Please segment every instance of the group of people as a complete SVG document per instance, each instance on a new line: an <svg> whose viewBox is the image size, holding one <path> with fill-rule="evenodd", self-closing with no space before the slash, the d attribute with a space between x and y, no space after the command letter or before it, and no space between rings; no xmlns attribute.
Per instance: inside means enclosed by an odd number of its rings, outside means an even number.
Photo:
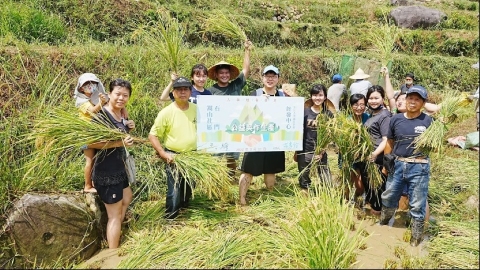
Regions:
<svg viewBox="0 0 480 270"><path fill-rule="evenodd" d="M380 215L380 224L386 224L397 208L401 196L407 194L409 199L410 211L413 221L412 230L413 234L412 243L418 245L421 239L426 211L429 175L429 158L423 154L414 153L413 140L430 126L433 119L421 110L425 107L437 105L427 103L427 92L423 87L407 82L399 93L394 92L386 67L382 69L387 89L364 80L369 77L360 69L349 78L356 80L349 89L349 104L352 120L363 124L369 132L375 148L369 158L382 171L383 185L375 190L370 190L369 180L365 170L365 162L361 161L351 165L354 171L351 176L359 194L365 193L374 213ZM171 74L171 80L159 99L173 102L159 112L152 126L148 137L159 158L165 161L167 178L166 219L176 218L181 208L188 206L193 187L188 184L196 181L187 181L181 175L177 177L173 172L175 154L196 150L197 100L198 95L240 95L249 75L251 41L244 43L245 51L242 71L230 63L222 61L209 68L202 64L193 65L189 78ZM132 92L131 83L120 78L111 82L107 94L101 82L94 74L86 73L79 78L75 91L76 103L82 118L91 119L94 114L111 123L112 128L120 129L126 133L125 139L119 141L101 142L85 145L83 149L86 158L84 192L96 192L105 204L108 216L107 237L109 248L115 248L119 246L121 227L127 208L133 198L125 168L126 148L134 144L128 132L135 128L135 122L129 119L125 107ZM294 157L298 164L300 188L307 193L311 185L310 172L313 163L324 182L331 178L327 162L327 153L316 148L318 115L323 114L330 118L335 117L335 111L342 110L341 101L343 96L348 94L341 75L335 74L330 89L319 83L310 88L310 102L304 111L303 149L296 152ZM263 174L266 187L272 190L275 184L275 174L285 171L285 152L250 152L244 154L240 169L239 185L240 205L247 205L247 192L253 177ZM277 88L280 72L276 66L268 65L262 72L262 87L251 92L251 96L289 96ZM231 177L235 177L239 153L222 153L226 157ZM393 169L386 173L383 161L386 153L392 153L397 157ZM207 78L217 81L209 89L205 88ZM331 111L327 104L333 104L335 108ZM407 75L413 82L414 76Z"/></svg>

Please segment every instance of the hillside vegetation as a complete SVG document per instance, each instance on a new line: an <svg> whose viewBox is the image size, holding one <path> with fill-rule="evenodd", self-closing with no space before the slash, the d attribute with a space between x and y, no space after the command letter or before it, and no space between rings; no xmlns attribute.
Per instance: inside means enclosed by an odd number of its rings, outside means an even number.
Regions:
<svg viewBox="0 0 480 270"><path fill-rule="evenodd" d="M247 1L233 0L218 2L203 0L84 0L0 0L0 214L4 220L14 200L31 191L60 192L83 189L82 159L74 160L64 171L50 175L25 176L25 167L35 146L25 142L25 135L31 132L34 121L53 108L73 110L72 95L78 76L85 72L95 73L106 85L110 80L120 77L131 81L134 89L127 109L136 123L135 136L146 137L158 111L164 104L159 102L160 93L169 81L171 69L156 48L157 39L146 39L142 32L158 24L166 13L179 20L185 32L183 40L188 52L182 61L179 73L187 77L193 64L201 62L210 66L222 59L241 67L243 59L243 43L214 33L204 32L203 24L206 17L214 10L226 12L235 19L255 46L251 56L251 75L244 90L244 95L259 86L263 67L272 63L281 70L280 83L295 83L299 94L304 96L313 83L323 83L328 86L332 75L339 72L343 55L367 59L375 63L382 60L369 34L389 23L386 16L393 7L388 0ZM200 197L186 219L194 220L184 230L178 229L185 221L167 225L160 217L163 210L165 184L158 180L146 161L138 160L138 176L148 184L136 190L138 197L131 210L143 218L132 225L125 240L133 255L122 264L126 267L204 267L209 268L334 267L350 267L356 258L347 256L341 262L312 260L305 264L301 255L304 250L293 241L299 232L284 230L293 226L287 213L295 213L294 204L309 204L293 196L297 166L288 160L287 171L280 176L285 180L274 194L263 196L261 188L253 188L254 204L250 210L238 210L234 204L219 204ZM478 1L464 0L430 0L415 3L442 10L449 18L431 29L400 29L391 57L392 65L390 70L394 86L399 87L406 72L414 72L420 83L440 102L443 91L473 92L478 87L479 75L471 66L479 58L479 42ZM433 179L431 188L435 193L430 199L433 214L440 223L430 228L431 234L439 237L432 243L428 259L419 264L411 258L404 258L403 269L415 262L414 267L478 268L478 225L478 211L464 206L465 200L471 196L478 198L478 155L452 148L443 156L437 156L432 168ZM200 261L225 247L212 245L203 258L180 265L167 264L168 258L179 253L163 254L145 262L145 245L166 240L166 232L174 232L190 243L205 241L212 242L227 237L231 240L230 253L209 264ZM0 233L0 267L26 266ZM317 223L310 217L323 209L312 208L312 212L294 216L302 221L307 230L328 224L339 227L331 233L343 235L352 224ZM449 135L463 135L474 130L475 120L466 112L458 125L451 129ZM253 225L243 234L264 233L259 239L233 237L228 229L238 223ZM459 239L449 234L459 228L465 233L461 235L462 249L456 249L455 244ZM336 204L328 215L344 214L348 207ZM136 151L137 156L146 157L152 155L149 147L139 147ZM246 255L239 242L259 245ZM158 228L146 239L144 230L160 224L169 229ZM340 200L339 194L330 194L320 200ZM61 262L57 266L74 266L79 262ZM265 228L270 219L282 225ZM262 253L262 249L273 246L280 248ZM267 242L268 236L279 237L278 241ZM197 254L199 250L191 248L188 254ZM55 165L46 162L45 167L54 169ZM343 74L347 84L351 83L347 74ZM157 246L159 251L166 246ZM243 264L232 263L241 260Z"/></svg>

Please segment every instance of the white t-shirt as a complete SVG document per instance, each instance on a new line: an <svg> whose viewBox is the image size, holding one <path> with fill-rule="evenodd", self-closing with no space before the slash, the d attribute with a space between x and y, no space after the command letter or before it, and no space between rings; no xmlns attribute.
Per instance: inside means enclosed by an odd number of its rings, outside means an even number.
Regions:
<svg viewBox="0 0 480 270"><path fill-rule="evenodd" d="M365 96L366 96L368 89L373 85L367 80L358 80L360 81L356 81L350 85L350 96L354 94L362 94Z"/></svg>

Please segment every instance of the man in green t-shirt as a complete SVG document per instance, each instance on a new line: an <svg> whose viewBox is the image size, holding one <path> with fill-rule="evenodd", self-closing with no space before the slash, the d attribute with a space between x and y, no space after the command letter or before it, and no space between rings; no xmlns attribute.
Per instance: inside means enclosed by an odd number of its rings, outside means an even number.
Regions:
<svg viewBox="0 0 480 270"><path fill-rule="evenodd" d="M237 96L241 95L241 92L246 83L250 70L250 51L253 46L250 40L246 40L244 44L245 50L242 71L240 72L238 68L228 62L222 61L214 65L208 69L208 77L216 82L214 85L207 89L214 95L224 95ZM230 169L230 176L235 177L236 161L239 157L239 153L229 152L227 153L223 153L227 158L227 165Z"/></svg>
<svg viewBox="0 0 480 270"><path fill-rule="evenodd" d="M176 100L159 112L151 129L148 137L159 157L163 159L168 165L166 166L167 180L166 213L166 218L171 219L177 217L180 207L186 207L192 194L192 190L190 184L195 179L190 179L186 180L182 175L179 179L175 179L173 174L174 166L173 154L191 151L195 151L197 147L196 141L197 141L196 129L197 119L197 105L188 101L191 95L191 83L186 77L180 77L173 82L173 95ZM159 141L163 139L163 146Z"/></svg>

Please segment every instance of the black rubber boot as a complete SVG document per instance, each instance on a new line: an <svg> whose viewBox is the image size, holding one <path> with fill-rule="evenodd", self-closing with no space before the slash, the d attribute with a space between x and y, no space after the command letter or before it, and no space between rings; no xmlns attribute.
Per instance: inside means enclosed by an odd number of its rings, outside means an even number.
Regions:
<svg viewBox="0 0 480 270"><path fill-rule="evenodd" d="M414 247L418 246L422 241L423 239L424 224L424 220L416 220L414 219L411 224L411 229L412 237L411 235L410 245Z"/></svg>
<svg viewBox="0 0 480 270"><path fill-rule="evenodd" d="M396 209L397 208L388 208L384 206L383 205L381 212L380 221L380 225L387 225L389 221L395 213Z"/></svg>

